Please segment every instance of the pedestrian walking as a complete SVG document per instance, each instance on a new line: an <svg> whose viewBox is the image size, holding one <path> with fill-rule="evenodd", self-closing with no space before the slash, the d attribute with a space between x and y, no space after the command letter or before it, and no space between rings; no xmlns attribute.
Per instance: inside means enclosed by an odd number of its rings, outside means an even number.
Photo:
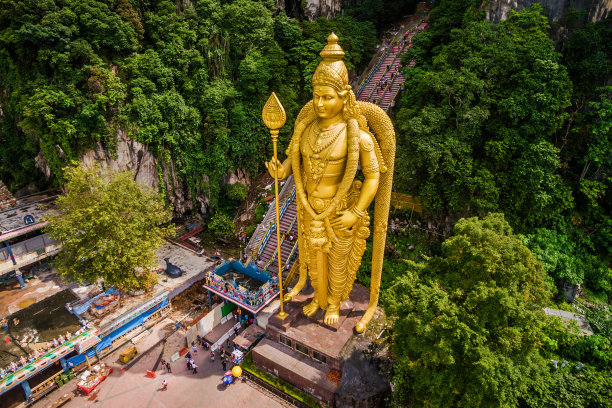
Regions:
<svg viewBox="0 0 612 408"><path fill-rule="evenodd" d="M191 359L188 359L186 365L188 370L192 369L191 368Z"/></svg>
<svg viewBox="0 0 612 408"><path fill-rule="evenodd" d="M197 370L198 366L194 363L192 365L193 370L193 374L197 374Z"/></svg>
<svg viewBox="0 0 612 408"><path fill-rule="evenodd" d="M229 337L228 338L226 343L228 348L232 347L231 346L231 341Z"/></svg>
<svg viewBox="0 0 612 408"><path fill-rule="evenodd" d="M215 362L214 361L215 356L213 351L211 349L210 355L211 361Z"/></svg>
<svg viewBox="0 0 612 408"><path fill-rule="evenodd" d="M168 362L166 362L166 366L167 370L168 373L172 373L170 363Z"/></svg>
<svg viewBox="0 0 612 408"><path fill-rule="evenodd" d="M206 341L205 340L204 345L205 350L207 350L208 352L210 345L209 347L209 343Z"/></svg>
<svg viewBox="0 0 612 408"><path fill-rule="evenodd" d="M222 360L222 365L224 373L225 372L227 368L226 367L226 361L224 360Z"/></svg>
<svg viewBox="0 0 612 408"><path fill-rule="evenodd" d="M163 369L164 367L165 369L166 363L166 362L163 358L162 360L161 358L160 363Z"/></svg>
<svg viewBox="0 0 612 408"><path fill-rule="evenodd" d="M224 349L221 345L220 350L220 357L223 357L224 353Z"/></svg>
<svg viewBox="0 0 612 408"><path fill-rule="evenodd" d="M167 390L167 382L165 378L162 382L162 390L165 391Z"/></svg>
<svg viewBox="0 0 612 408"><path fill-rule="evenodd" d="M194 344L192 347L192 348L194 355L197 355L197 348Z"/></svg>

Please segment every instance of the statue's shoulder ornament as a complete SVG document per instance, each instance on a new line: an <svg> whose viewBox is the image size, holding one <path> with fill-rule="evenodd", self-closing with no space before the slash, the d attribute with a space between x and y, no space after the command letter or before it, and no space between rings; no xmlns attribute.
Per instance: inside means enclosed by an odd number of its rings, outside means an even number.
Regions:
<svg viewBox="0 0 612 408"><path fill-rule="evenodd" d="M373 137L367 132L362 130L361 132L360 143L361 148L366 151L369 152L374 150L374 144Z"/></svg>

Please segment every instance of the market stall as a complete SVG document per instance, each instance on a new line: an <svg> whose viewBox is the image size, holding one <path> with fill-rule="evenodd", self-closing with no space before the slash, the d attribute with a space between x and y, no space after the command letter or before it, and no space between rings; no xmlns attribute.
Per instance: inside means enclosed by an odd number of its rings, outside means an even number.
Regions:
<svg viewBox="0 0 612 408"><path fill-rule="evenodd" d="M112 367L108 367L103 362L98 365L93 366L91 371L87 370L82 373L81 377L81 381L77 384L77 388L85 394L88 395L92 391L113 371Z"/></svg>

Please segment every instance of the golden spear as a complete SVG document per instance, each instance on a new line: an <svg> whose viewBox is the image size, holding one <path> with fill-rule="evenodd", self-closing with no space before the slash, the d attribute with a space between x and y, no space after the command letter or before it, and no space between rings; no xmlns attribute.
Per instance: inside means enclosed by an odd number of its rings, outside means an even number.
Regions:
<svg viewBox="0 0 612 408"><path fill-rule="evenodd" d="M276 222L277 247L278 259L278 273L280 293L280 311L277 317L284 319L288 315L284 312L283 305L282 267L281 258L279 207L278 173L277 144L279 129L286 123L286 114L276 94L273 91L262 110L262 118L265 125L269 128L273 143L273 150L275 169L274 181L275 185Z"/></svg>

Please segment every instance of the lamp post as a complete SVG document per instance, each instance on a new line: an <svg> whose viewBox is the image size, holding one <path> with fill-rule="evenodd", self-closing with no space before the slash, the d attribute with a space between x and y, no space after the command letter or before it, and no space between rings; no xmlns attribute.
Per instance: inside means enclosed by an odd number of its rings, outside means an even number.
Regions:
<svg viewBox="0 0 612 408"><path fill-rule="evenodd" d="M262 110L262 118L265 125L269 128L271 137L273 142L273 152L275 167L275 173L274 177L275 189L276 221L277 248L278 260L278 273L280 293L280 311L277 316L281 319L287 318L287 314L284 312L283 305L282 265L281 258L279 208L278 174L277 144L279 129L286 123L286 114L276 94L273 91Z"/></svg>

